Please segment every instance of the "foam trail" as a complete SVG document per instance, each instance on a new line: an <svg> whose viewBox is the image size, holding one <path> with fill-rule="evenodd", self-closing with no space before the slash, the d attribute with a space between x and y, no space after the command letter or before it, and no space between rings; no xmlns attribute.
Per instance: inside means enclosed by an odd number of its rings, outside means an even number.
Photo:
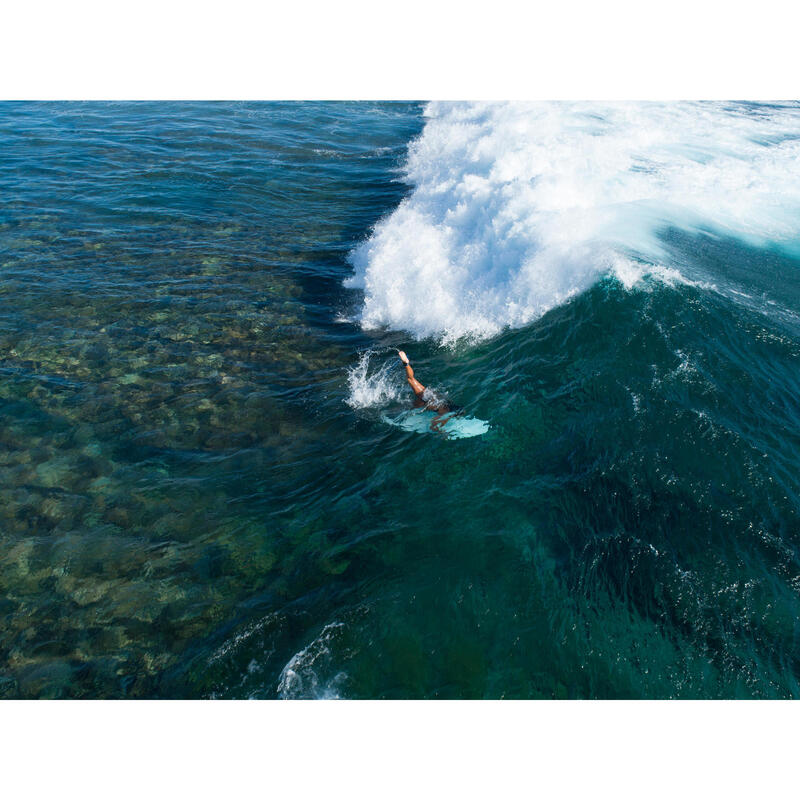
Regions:
<svg viewBox="0 0 800 800"><path fill-rule="evenodd" d="M348 377L349 395L346 401L353 408L361 409L385 406L401 397L403 386L402 381L398 378L397 359L391 359L381 364L377 369L370 373L370 359L376 353L368 350L361 354L357 363L348 370Z"/></svg>
<svg viewBox="0 0 800 800"><path fill-rule="evenodd" d="M592 285L602 274L614 274L629 288L649 272L680 280L679 265L671 264L659 234L667 227L718 232L758 244L796 246L800 232L800 106L759 106L716 103L619 103L455 104L433 103L426 110L427 121L420 138L410 145L405 175L415 189L350 257L355 270L347 285L365 290L360 320L365 328L385 326L409 331L418 338L433 336L449 342L462 337L484 338L506 327L523 325Z"/></svg>

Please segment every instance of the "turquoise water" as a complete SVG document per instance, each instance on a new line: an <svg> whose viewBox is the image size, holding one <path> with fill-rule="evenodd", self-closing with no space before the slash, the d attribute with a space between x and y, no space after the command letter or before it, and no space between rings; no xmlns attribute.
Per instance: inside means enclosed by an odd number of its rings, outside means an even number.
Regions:
<svg viewBox="0 0 800 800"><path fill-rule="evenodd" d="M795 697L800 696L800 531L797 465L800 458L800 274L797 176L800 106L718 104L508 108L367 103L8 103L0 105L1 430L0 465L0 693L3 697L682 698ZM381 420L412 405L393 347L406 348L421 380L491 425L486 435L461 440L403 431Z"/></svg>

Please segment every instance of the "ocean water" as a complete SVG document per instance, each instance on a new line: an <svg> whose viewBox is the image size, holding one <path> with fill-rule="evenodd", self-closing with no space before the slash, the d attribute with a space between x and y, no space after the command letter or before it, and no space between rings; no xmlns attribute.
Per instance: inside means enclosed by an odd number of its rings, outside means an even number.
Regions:
<svg viewBox="0 0 800 800"><path fill-rule="evenodd" d="M0 103L0 409L0 697L14 698L795 698L800 694L800 104L788 104ZM467 439L405 431L383 422L413 401L393 348L407 350L421 381L490 425L487 434Z"/></svg>

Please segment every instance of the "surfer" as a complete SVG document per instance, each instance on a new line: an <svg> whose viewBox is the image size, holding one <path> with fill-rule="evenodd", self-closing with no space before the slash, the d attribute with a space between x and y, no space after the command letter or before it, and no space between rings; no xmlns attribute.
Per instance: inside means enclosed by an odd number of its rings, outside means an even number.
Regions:
<svg viewBox="0 0 800 800"><path fill-rule="evenodd" d="M447 420L444 415L461 412L460 407L456 407L439 397L431 390L423 385L416 379L413 369L407 356L403 350L397 350L399 357L405 368L407 380L415 395L415 407L424 407L437 413L431 424L431 429L438 430Z"/></svg>

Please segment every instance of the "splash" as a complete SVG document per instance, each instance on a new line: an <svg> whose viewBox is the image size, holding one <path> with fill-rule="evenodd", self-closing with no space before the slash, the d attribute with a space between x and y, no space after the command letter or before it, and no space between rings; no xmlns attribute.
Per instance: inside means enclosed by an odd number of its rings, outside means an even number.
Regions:
<svg viewBox="0 0 800 800"><path fill-rule="evenodd" d="M347 285L365 290L360 320L364 328L388 326L448 342L464 337L481 339L530 322L589 287L602 275L613 274L630 289L647 274L680 281L680 265L671 263L661 235L668 227L730 235L758 245L792 245L800 232L800 107L713 103L527 104L433 104L427 106L424 133L410 146L405 176L415 189L350 256L354 272Z"/></svg>
<svg viewBox="0 0 800 800"><path fill-rule="evenodd" d="M346 401L352 408L361 409L383 407L401 398L403 390L403 383L397 368L398 360L393 358L381 363L377 368L370 371L370 359L377 354L369 349L361 354L357 363L348 370L348 377L349 395Z"/></svg>

